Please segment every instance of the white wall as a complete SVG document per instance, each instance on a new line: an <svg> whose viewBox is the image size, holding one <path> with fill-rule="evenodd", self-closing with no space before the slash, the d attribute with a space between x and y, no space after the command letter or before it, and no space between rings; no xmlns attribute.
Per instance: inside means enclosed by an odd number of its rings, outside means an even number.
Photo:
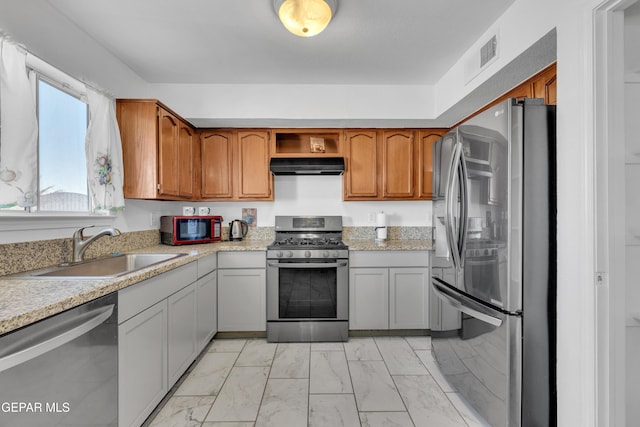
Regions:
<svg viewBox="0 0 640 427"><path fill-rule="evenodd" d="M625 295L626 307L626 367L625 371L626 387L626 415L627 425L640 418L640 361L637 356L640 352L640 190L638 186L640 179L640 120L640 81L625 83L625 174L626 208L625 217L626 245L625 249L626 279Z"/></svg>
<svg viewBox="0 0 640 427"><path fill-rule="evenodd" d="M384 210L387 214L388 226L431 226L431 201L407 202L342 202L342 178L338 176L276 176L274 181L275 195L275 202L203 202L196 203L176 202L160 202L133 200L126 200L126 215L117 222L121 228L131 231L149 229L152 216L180 214L182 206L210 206L214 214L223 216L225 222L241 217L243 208L257 208L258 226L263 227L273 226L275 215L307 215L311 214L328 215L342 215L345 226L374 226L376 221L370 221L369 215Z"/></svg>
<svg viewBox="0 0 640 427"><path fill-rule="evenodd" d="M265 119L312 120L332 120L336 123L357 119L384 121L430 119L434 117L433 106L433 88L429 86L412 86L408 85L388 86L348 85L187 85L164 84L151 86L153 96L160 99L167 105L199 127L211 127L237 120L261 121Z"/></svg>
<svg viewBox="0 0 640 427"><path fill-rule="evenodd" d="M163 215L180 215L184 206L211 206L213 214L223 216L225 223L242 216L242 208L257 208L258 216L258 226L263 227L273 226L275 215L307 215L312 214L341 215L345 226L375 226L375 221L370 221L370 215L382 211L386 213L389 226L431 226L431 201L365 202L342 202L342 176L277 176L274 181L275 193L275 201L265 202L174 202L125 199L125 212L120 212L113 218L96 217L92 218L80 217L62 222L55 218L29 218L18 222L5 218L0 218L0 243L9 243L70 237L77 227L94 224L100 227L115 226L124 232L146 230L159 228L159 217Z"/></svg>

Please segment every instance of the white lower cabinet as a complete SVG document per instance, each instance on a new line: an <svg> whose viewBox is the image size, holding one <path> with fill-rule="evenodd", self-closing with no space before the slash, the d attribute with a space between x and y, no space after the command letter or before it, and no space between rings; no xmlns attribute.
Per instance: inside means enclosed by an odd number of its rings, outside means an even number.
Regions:
<svg viewBox="0 0 640 427"><path fill-rule="evenodd" d="M197 356L196 329L196 284L194 283L171 295L167 300L168 306L168 369L169 383L174 384L186 370Z"/></svg>
<svg viewBox="0 0 640 427"><path fill-rule="evenodd" d="M118 328L119 339L118 356L119 369L118 376L118 425L124 427L141 425L197 356L198 352L196 335L196 327L198 315L197 290L198 267L195 261L123 289L119 291Z"/></svg>
<svg viewBox="0 0 640 427"><path fill-rule="evenodd" d="M197 351L199 354L211 340L217 331L217 271L213 271L203 277L199 278L196 284L196 296L197 312L196 331Z"/></svg>
<svg viewBox="0 0 640 427"><path fill-rule="evenodd" d="M118 355L119 368L118 379L119 396L118 400L119 426L140 426L168 391L167 346L167 301L163 300L119 325L118 332Z"/></svg>
<svg viewBox="0 0 640 427"><path fill-rule="evenodd" d="M389 268L389 329L424 329L429 328L429 292L430 288L428 268Z"/></svg>
<svg viewBox="0 0 640 427"><path fill-rule="evenodd" d="M349 310L349 328L353 330L416 329L429 329L429 282L428 251L351 251L350 255Z"/></svg>
<svg viewBox="0 0 640 427"><path fill-rule="evenodd" d="M250 252L219 252L218 257L218 330L227 332L232 331L266 331L266 253L262 251L252 251Z"/></svg>
<svg viewBox="0 0 640 427"><path fill-rule="evenodd" d="M386 268L350 268L349 275L349 329L355 330L370 329L388 329L389 325L389 270Z"/></svg>

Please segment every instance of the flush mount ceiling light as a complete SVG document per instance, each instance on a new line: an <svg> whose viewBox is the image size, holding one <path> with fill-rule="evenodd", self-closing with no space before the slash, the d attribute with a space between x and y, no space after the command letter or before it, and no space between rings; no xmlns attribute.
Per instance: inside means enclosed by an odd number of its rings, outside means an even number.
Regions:
<svg viewBox="0 0 640 427"><path fill-rule="evenodd" d="M309 37L314 36L320 33L324 30L331 20L336 11L337 4L337 0L274 0L273 4L275 12L286 29L295 35L302 37Z"/></svg>

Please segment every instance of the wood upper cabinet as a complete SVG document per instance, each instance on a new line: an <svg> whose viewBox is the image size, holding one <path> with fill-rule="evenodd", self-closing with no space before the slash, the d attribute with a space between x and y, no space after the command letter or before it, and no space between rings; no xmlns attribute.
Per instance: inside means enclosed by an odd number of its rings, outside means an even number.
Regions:
<svg viewBox="0 0 640 427"><path fill-rule="evenodd" d="M418 198L432 200L433 192L433 145L439 138L447 132L447 129L425 129L418 132L417 144L418 158Z"/></svg>
<svg viewBox="0 0 640 427"><path fill-rule="evenodd" d="M269 154L270 132L266 130L202 130L200 136L200 200L273 200L273 178L269 168Z"/></svg>
<svg viewBox="0 0 640 427"><path fill-rule="evenodd" d="M398 130L388 130L382 131L381 145L382 161L382 198L413 198L415 194L415 149L414 147L415 135L414 131Z"/></svg>
<svg viewBox="0 0 640 427"><path fill-rule="evenodd" d="M233 196L232 175L233 149L233 131L222 131L212 130L202 132L200 137L201 189L200 194L202 199L231 199Z"/></svg>
<svg viewBox="0 0 640 427"><path fill-rule="evenodd" d="M531 83L532 96L536 98L542 98L545 100L545 104L552 105L557 105L557 99L556 93L557 89L557 74L556 65L555 63L534 77Z"/></svg>
<svg viewBox="0 0 640 427"><path fill-rule="evenodd" d="M183 122L179 122L178 137L178 174L179 178L178 187L178 196L185 198L193 198L195 194L194 188L195 174L195 160L196 152L195 147L198 142L196 132L191 126L187 125Z"/></svg>
<svg viewBox="0 0 640 427"><path fill-rule="evenodd" d="M236 177L238 181L236 196L240 199L258 199L273 200L273 177L269 169L269 155L270 131L250 130L237 131L236 157L237 171Z"/></svg>
<svg viewBox="0 0 640 427"><path fill-rule="evenodd" d="M374 198L378 197L378 177L377 132L373 130L347 130L344 135L345 141L345 147L346 169L343 176L344 200L357 200L363 198Z"/></svg>
<svg viewBox="0 0 640 427"><path fill-rule="evenodd" d="M345 156L347 160L347 167L343 178L344 200L431 200L432 175L433 173L432 158L433 145L447 129L424 129L420 130L402 129L386 129L384 130L345 130Z"/></svg>
<svg viewBox="0 0 640 427"><path fill-rule="evenodd" d="M139 100L117 100L116 111L122 143L124 170L124 194L126 198L180 200L193 197L195 132L193 128L156 100Z"/></svg>
<svg viewBox="0 0 640 427"><path fill-rule="evenodd" d="M158 184L158 195L179 197L178 151L179 147L179 121L175 116L162 108L158 108L158 127L159 131L158 146Z"/></svg>

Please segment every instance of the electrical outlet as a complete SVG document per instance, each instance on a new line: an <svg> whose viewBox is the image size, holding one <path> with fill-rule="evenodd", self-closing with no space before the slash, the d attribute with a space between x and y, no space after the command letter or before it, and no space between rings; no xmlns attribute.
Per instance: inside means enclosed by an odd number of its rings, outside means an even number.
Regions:
<svg viewBox="0 0 640 427"><path fill-rule="evenodd" d="M368 213L368 221L371 222L375 222L376 218L375 213Z"/></svg>

